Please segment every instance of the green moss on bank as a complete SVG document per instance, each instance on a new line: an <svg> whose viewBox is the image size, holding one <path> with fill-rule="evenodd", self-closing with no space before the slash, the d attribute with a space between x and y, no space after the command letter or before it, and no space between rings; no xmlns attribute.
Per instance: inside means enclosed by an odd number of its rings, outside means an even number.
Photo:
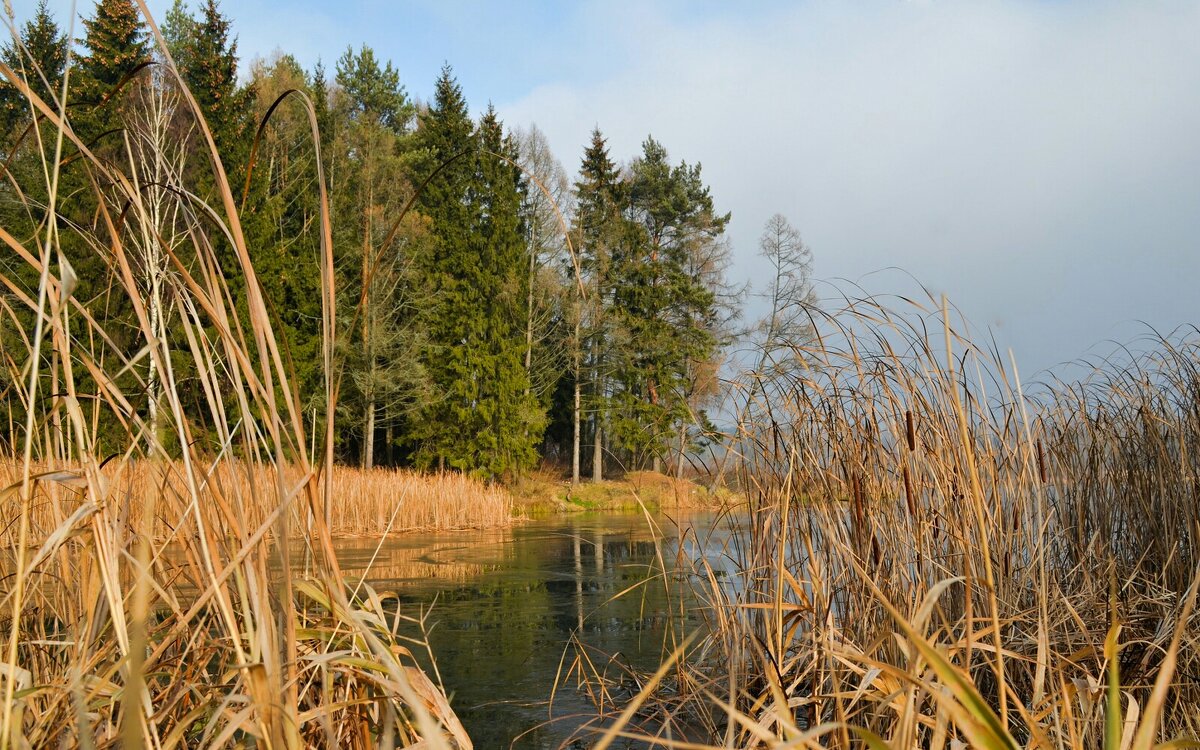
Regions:
<svg viewBox="0 0 1200 750"><path fill-rule="evenodd" d="M534 517L565 513L600 511L637 511L643 506L650 510L721 508L728 499L728 492L711 492L705 487L687 479L679 480L655 472L634 472L620 479L599 482L583 481L573 488L569 482L545 473L538 473L524 478L510 487L514 500L514 513L519 516Z"/></svg>

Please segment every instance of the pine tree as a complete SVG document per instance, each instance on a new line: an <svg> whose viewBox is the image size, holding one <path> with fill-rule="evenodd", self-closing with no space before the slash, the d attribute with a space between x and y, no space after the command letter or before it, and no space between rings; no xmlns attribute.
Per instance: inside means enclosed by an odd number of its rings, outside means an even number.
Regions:
<svg viewBox="0 0 1200 750"><path fill-rule="evenodd" d="M711 248L723 233L730 216L715 214L709 189L701 182L699 165L669 165L666 149L652 138L643 143L643 154L632 164L628 207L629 229L614 259L614 311L623 341L617 356L614 430L637 466L651 460L657 470L672 437L681 434L695 417L692 401L700 367L710 365L718 351L718 332L722 317L718 298L719 272L713 273Z"/></svg>
<svg viewBox="0 0 1200 750"><path fill-rule="evenodd" d="M385 459L392 449L394 431L406 418L424 390L424 370L415 354L421 337L415 324L417 287L412 283L413 254L428 240L428 232L418 216L409 216L390 245L383 244L411 189L405 177L406 154L409 148L411 122L415 111L391 63L381 64L371 47L363 46L356 52L349 48L336 64L334 113L337 123L335 197L339 225L335 239L343 283L343 298L353 306L343 318L354 321L355 329L343 332L349 388L342 406L355 430L362 466L369 469L375 464L379 432L384 435Z"/></svg>
<svg viewBox="0 0 1200 750"><path fill-rule="evenodd" d="M196 20L189 13L184 0L174 0L171 7L166 13L161 27L161 31L168 50L177 66L181 71L187 68L190 62L188 58L190 41L195 35Z"/></svg>

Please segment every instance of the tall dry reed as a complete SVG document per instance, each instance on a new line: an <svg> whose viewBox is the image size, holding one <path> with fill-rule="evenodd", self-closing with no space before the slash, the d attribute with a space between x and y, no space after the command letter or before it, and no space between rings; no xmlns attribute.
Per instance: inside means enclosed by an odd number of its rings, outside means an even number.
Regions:
<svg viewBox="0 0 1200 750"><path fill-rule="evenodd" d="M745 548L732 553L740 573L730 581L703 561L682 561L708 621L694 647L676 651L638 697L640 708L609 723L599 748L622 736L637 736L658 747L958 747L1115 748L1184 747L1200 731L1200 629L1195 612L1200 524L1200 340L1153 340L1149 353L1101 362L1082 380L1023 386L1012 360L976 346L944 304L895 308L861 299L817 320L817 341L795 344L790 368L748 373L738 384L745 419L731 441L741 460L738 479L749 508Z"/></svg>
<svg viewBox="0 0 1200 750"><path fill-rule="evenodd" d="M333 466L332 477L334 506L328 530L335 535L377 535L402 532L506 527L512 520L513 499L507 489L458 473L423 473L407 470L381 469L363 470L355 467ZM86 500L86 485L73 463L36 463L31 470L46 479L33 489L28 521L30 540L45 540L61 524L64 506L73 510ZM152 494L180 499L188 494L186 467L178 460L148 461L113 462L100 469L111 497L143 498ZM246 499L249 503L238 507L247 525L259 526L276 510L273 503L275 478L256 465L235 460L211 461L205 465L206 482L228 495ZM18 506L0 506L0 547L16 545L19 526ZM24 469L20 461L0 459L0 488L18 485ZM288 527L294 537L306 531L305 507L293 505L288 511ZM163 540L175 532L171 520L160 515L151 520L152 538ZM140 528L144 506L131 501L126 521L132 528ZM304 473L292 464L283 469L286 484L300 484Z"/></svg>
<svg viewBox="0 0 1200 750"><path fill-rule="evenodd" d="M27 84L38 71L0 63L0 74L25 97L34 121L12 157L36 168L5 172L6 193L32 219L29 232L0 227L7 258L2 267L5 397L11 458L6 461L9 483L0 490L5 525L0 584L0 747L284 747L471 746L440 690L427 679L396 632L404 615L366 586L344 584L332 546L331 519L338 517L339 481L376 496L356 501L353 525L372 526L386 502L378 482L336 470L331 463L337 394L333 352L336 302L328 204L316 157L326 381L317 436L310 433L240 225L238 205L210 131L154 28L165 63L144 69L96 107L127 107L126 129L85 143L72 127L84 110L64 107L71 71L54 100L42 100ZM161 122L187 118L203 161L184 165ZM307 113L318 149L314 110L302 92L292 91L281 102ZM214 192L196 196L186 178L206 171ZM407 518L411 523L456 523L455 518L422 511ZM108 278L79 280L73 267L107 268ZM306 567L312 576L270 576L274 559L285 572ZM170 98L158 95L169 88L179 110L167 113ZM66 175L79 188L60 196Z"/></svg>

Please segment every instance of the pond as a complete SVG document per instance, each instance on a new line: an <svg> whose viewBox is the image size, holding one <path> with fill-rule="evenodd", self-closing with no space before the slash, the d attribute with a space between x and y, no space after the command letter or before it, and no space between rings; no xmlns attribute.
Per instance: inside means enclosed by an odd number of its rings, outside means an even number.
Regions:
<svg viewBox="0 0 1200 750"><path fill-rule="evenodd" d="M595 514L528 521L507 529L398 536L384 540L356 539L339 541L339 558L348 577L363 574L378 590L398 593L402 613L414 618L423 615L438 674L477 749L518 748L533 750L588 747L588 742L569 743L583 721L596 713L571 670L581 644L595 669L608 674L618 695L627 699L637 688L618 684L625 665L651 673L672 650L672 641L703 626L695 601L680 601L686 587L665 584L661 569L675 570L677 559L689 565L702 555L716 571L732 571L739 538L728 518L711 514L664 516ZM420 628L414 625L408 635L421 636Z"/></svg>

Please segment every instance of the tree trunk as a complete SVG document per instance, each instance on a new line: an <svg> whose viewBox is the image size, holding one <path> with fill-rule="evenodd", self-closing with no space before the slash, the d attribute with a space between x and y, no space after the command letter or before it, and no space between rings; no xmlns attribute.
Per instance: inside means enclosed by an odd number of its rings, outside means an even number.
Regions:
<svg viewBox="0 0 1200 750"><path fill-rule="evenodd" d="M526 341L524 364L527 380L525 395L529 395L532 382L532 374L531 370L532 362L534 315L534 288L536 269L536 228L531 236L527 302Z"/></svg>
<svg viewBox="0 0 1200 750"><path fill-rule="evenodd" d="M681 480L683 478L686 447L686 424L681 421L679 432L679 452L676 467L676 478Z"/></svg>
<svg viewBox="0 0 1200 750"><path fill-rule="evenodd" d="M600 375L598 366L595 379L596 410L592 419L595 423L595 430L592 454L592 481L604 481L604 426L601 419L603 415L600 406L600 397L604 392L604 386L600 381Z"/></svg>
<svg viewBox="0 0 1200 750"><path fill-rule="evenodd" d="M376 405L373 397L368 399L366 407L366 419L362 465L364 470L369 470L373 468L374 462L374 441Z"/></svg>
<svg viewBox="0 0 1200 750"><path fill-rule="evenodd" d="M385 431L384 463L390 467L395 465L393 450L394 431L394 427L390 418L385 413L385 418L388 422Z"/></svg>
<svg viewBox="0 0 1200 750"><path fill-rule="evenodd" d="M574 385L573 439L572 454L572 485L578 485L580 481L580 435L581 421L580 417L581 403L581 389L579 381L577 379Z"/></svg>
<svg viewBox="0 0 1200 750"><path fill-rule="evenodd" d="M593 472L593 482L599 482L603 480L603 454L601 416L598 411L594 417L595 426L594 433Z"/></svg>
<svg viewBox="0 0 1200 750"><path fill-rule="evenodd" d="M373 189L370 189L363 213L362 268L363 301L366 303L362 312L362 346L367 357L368 367L373 370L375 361L372 350L371 326L373 309L369 285L370 274L371 236L371 206L373 202ZM376 408L374 394L366 397L366 416L362 465L367 471L373 467L375 414ZM368 381L371 385L369 390L374 391L374 372L371 372Z"/></svg>
<svg viewBox="0 0 1200 750"><path fill-rule="evenodd" d="M582 344L580 339L581 317L577 305L574 332L573 372L574 378L573 401L573 432L572 455L572 486L578 485L580 481L581 425L581 352Z"/></svg>

